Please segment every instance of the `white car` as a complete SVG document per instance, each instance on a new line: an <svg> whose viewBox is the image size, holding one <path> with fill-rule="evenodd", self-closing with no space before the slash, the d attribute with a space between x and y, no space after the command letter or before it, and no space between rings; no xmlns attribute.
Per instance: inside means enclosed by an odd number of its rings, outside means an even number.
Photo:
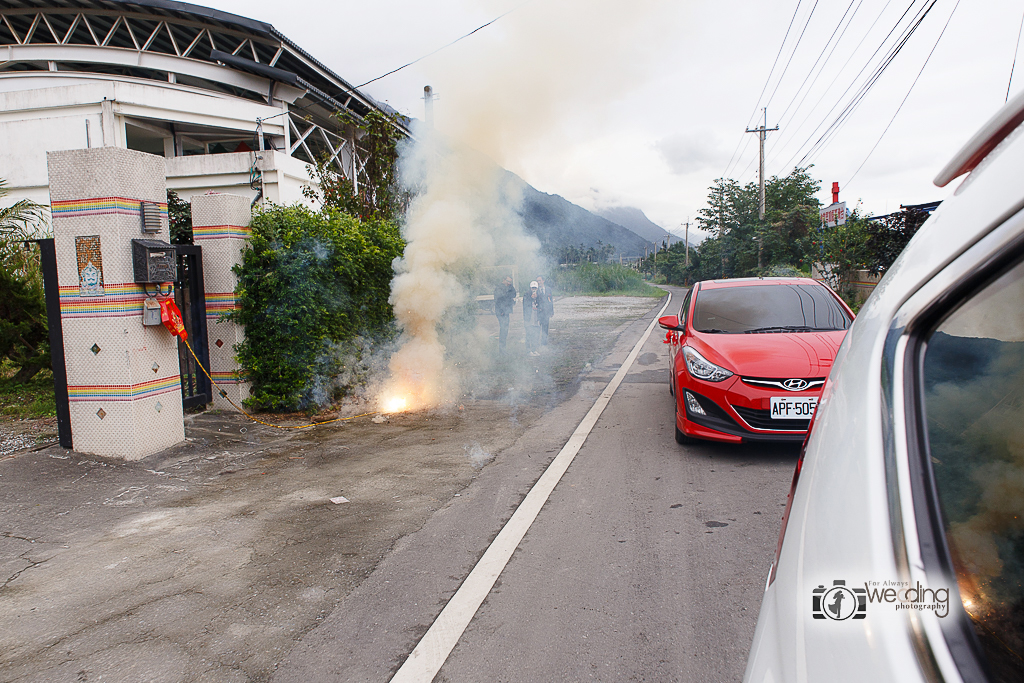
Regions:
<svg viewBox="0 0 1024 683"><path fill-rule="evenodd" d="M744 677L750 683L793 681L966 681L1024 681L1024 125L1023 94L1004 106L934 180L940 187L967 173L955 192L932 215L878 285L845 338L825 386L795 474Z"/></svg>

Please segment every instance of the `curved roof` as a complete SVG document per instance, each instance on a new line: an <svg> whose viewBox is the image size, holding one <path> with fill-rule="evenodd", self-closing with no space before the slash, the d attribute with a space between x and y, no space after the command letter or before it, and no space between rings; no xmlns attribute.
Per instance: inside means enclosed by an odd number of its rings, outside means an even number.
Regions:
<svg viewBox="0 0 1024 683"><path fill-rule="evenodd" d="M262 86L272 81L292 85L305 92L299 97L311 100L304 110L318 104L327 116L334 110L347 110L360 117L373 108L394 114L391 108L358 91L352 85L268 23L209 8L171 0L0 0L0 45L12 46L12 59L0 67L0 72L35 70L97 71L146 77L146 68L165 77L178 69L165 58L181 59L182 73L190 84L223 91L251 99L265 99L270 96ZM95 51L99 47L111 52L153 53L160 59L130 65L122 58L107 58ZM257 79L219 77L211 67L255 75ZM37 49L49 45L51 50Z"/></svg>

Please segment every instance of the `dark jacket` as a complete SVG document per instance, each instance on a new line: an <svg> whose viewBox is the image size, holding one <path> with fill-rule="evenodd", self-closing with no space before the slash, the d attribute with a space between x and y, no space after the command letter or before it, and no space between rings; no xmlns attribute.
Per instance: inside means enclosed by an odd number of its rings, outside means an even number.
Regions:
<svg viewBox="0 0 1024 683"><path fill-rule="evenodd" d="M500 282L494 291L494 306L495 314L501 316L506 316L510 315L514 307L514 303L516 295L516 289L511 285L506 285Z"/></svg>
<svg viewBox="0 0 1024 683"><path fill-rule="evenodd" d="M552 291L551 286L545 283L544 289L539 290L538 297L539 302L538 307L538 311L541 318L551 318L554 312Z"/></svg>

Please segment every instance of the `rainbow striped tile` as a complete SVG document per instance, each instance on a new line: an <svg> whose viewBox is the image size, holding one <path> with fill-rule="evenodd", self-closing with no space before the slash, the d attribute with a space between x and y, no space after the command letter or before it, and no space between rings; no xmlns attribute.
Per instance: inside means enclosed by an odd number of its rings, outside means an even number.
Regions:
<svg viewBox="0 0 1024 683"><path fill-rule="evenodd" d="M220 225L216 226L193 226L193 236L194 240L225 238L247 239L250 237L251 231L249 227L225 225Z"/></svg>
<svg viewBox="0 0 1024 683"><path fill-rule="evenodd" d="M73 402L90 401L133 401L169 392L180 391L181 379L179 375L169 376L133 385L68 385L69 400Z"/></svg>
<svg viewBox="0 0 1024 683"><path fill-rule="evenodd" d="M142 285L134 283L104 283L104 296L80 297L78 286L59 286L60 309L62 318L134 317L142 315L142 305L147 296Z"/></svg>
<svg viewBox="0 0 1024 683"><path fill-rule="evenodd" d="M121 197L104 197L102 198L93 198L57 201L51 203L51 213L54 218L70 218L84 216L117 214L124 215L141 216L141 200ZM168 213L167 204L160 201L159 206L162 214L166 217Z"/></svg>
<svg viewBox="0 0 1024 683"><path fill-rule="evenodd" d="M207 319L216 319L239 308L234 292L219 293L214 292L205 294L206 315Z"/></svg>

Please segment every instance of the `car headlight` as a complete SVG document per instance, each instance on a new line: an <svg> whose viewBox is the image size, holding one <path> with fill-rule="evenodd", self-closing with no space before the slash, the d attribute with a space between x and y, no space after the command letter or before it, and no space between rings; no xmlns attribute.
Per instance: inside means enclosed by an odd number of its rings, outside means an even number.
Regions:
<svg viewBox="0 0 1024 683"><path fill-rule="evenodd" d="M711 382L720 382L731 377L734 373L708 361L694 349L685 345L682 349L688 371L695 378Z"/></svg>

